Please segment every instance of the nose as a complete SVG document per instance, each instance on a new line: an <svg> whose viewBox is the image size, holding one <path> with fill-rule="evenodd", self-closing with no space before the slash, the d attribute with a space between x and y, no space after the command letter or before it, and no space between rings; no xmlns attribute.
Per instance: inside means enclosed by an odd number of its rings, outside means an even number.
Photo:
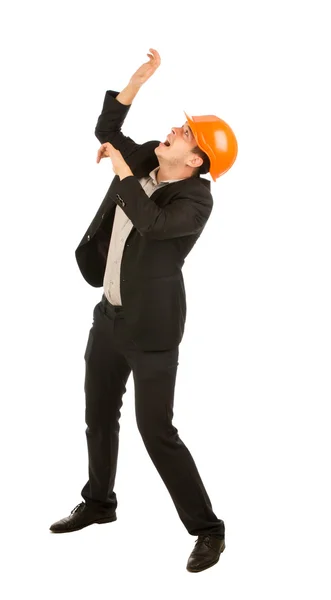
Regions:
<svg viewBox="0 0 331 600"><path fill-rule="evenodd" d="M179 131L183 128L174 127L172 129L171 127L171 132L174 136L177 135L178 131Z"/></svg>

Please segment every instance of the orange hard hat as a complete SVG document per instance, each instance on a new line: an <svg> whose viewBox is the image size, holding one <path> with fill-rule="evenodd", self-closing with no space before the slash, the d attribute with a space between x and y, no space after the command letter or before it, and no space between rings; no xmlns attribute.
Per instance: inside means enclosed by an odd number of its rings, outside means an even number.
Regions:
<svg viewBox="0 0 331 600"><path fill-rule="evenodd" d="M194 116L190 117L184 112L188 123L192 131L198 146L206 153L210 161L210 174L214 182L220 176L230 169L237 157L238 147L237 141L234 133L229 125L223 120L214 115Z"/></svg>

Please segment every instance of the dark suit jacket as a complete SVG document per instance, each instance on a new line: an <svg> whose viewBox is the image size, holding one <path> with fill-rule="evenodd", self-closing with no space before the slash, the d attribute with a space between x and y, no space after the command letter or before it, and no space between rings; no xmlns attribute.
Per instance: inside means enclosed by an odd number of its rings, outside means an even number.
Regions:
<svg viewBox="0 0 331 600"><path fill-rule="evenodd" d="M131 338L141 350L164 350L172 348L179 344L183 336L186 317L186 297L182 269L186 257L199 237L212 211L213 201L210 191L210 181L200 177L194 177L171 183L158 189L148 198L138 180L159 165L154 149L160 141L151 141L139 145L120 131L130 106L121 105L115 98L119 92L107 91L95 131L96 136L101 143L109 141L118 149L134 174L121 180L115 176L98 210L75 252L77 263L84 278L91 286L102 287L115 210L118 204L134 225L125 243L121 267L120 291L125 315Z"/></svg>

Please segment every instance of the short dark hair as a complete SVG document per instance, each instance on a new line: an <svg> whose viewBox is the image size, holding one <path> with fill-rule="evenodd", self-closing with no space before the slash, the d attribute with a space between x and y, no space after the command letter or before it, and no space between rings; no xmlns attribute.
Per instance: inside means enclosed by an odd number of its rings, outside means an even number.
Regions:
<svg viewBox="0 0 331 600"><path fill-rule="evenodd" d="M208 173L210 169L210 161L208 155L197 145L190 151L197 155L203 159L203 162L201 166L193 170L192 176L194 176L198 177L199 175Z"/></svg>

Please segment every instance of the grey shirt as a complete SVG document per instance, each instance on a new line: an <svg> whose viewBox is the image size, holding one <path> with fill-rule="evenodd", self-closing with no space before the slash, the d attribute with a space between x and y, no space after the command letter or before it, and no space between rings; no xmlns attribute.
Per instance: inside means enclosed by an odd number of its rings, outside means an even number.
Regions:
<svg viewBox="0 0 331 600"><path fill-rule="evenodd" d="M122 305L120 291L120 274L121 264L125 243L133 227L132 223L118 204L115 211L112 233L110 241L105 271L103 283L104 294L110 303L114 305ZM159 166L150 172L148 176L138 179L145 193L150 197L155 190L168 184L175 181L179 181L182 179L162 181L157 184L156 176L160 167Z"/></svg>

